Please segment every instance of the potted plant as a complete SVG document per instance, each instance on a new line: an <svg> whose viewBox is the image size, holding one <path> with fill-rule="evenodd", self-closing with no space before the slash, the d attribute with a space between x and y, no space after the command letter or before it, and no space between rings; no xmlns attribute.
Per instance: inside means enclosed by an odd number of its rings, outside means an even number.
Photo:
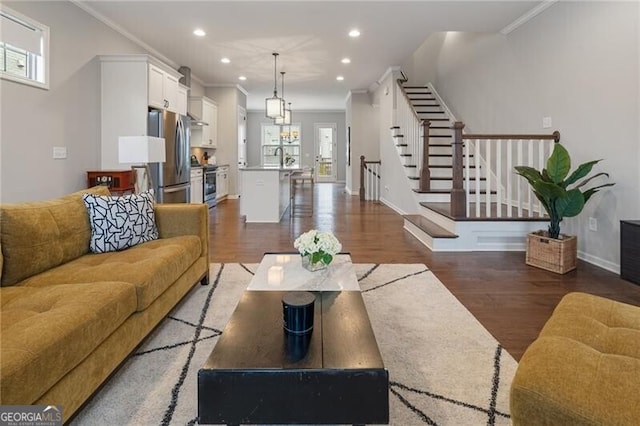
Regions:
<svg viewBox="0 0 640 426"><path fill-rule="evenodd" d="M571 168L571 161L569 153L560 143L556 143L553 151L546 164L546 168L540 171L528 166L515 166L516 173L525 178L531 186L533 192L547 212L550 221L548 232L540 231L529 234L527 241L527 249L526 260L527 264L560 273L565 273L576 268L577 248L577 240L575 236L568 236L560 234L560 224L564 217L573 217L578 215L583 209L587 201L602 188L615 185L612 183L606 183L588 188L584 188L595 179L601 177L610 178L607 173L601 172L588 177L594 165L602 160L595 160L582 164L570 174Z"/></svg>

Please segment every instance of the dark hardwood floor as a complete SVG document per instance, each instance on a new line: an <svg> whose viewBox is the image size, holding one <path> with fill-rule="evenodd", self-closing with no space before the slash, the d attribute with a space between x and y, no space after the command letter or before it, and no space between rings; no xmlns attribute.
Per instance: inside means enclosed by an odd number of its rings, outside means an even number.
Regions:
<svg viewBox="0 0 640 426"><path fill-rule="evenodd" d="M344 252L350 252L353 263L422 263L428 266L443 283L505 348L517 361L536 336L563 295L573 291L583 291L640 306L640 286L621 280L619 276L579 260L578 269L565 275L560 275L525 265L525 252L484 252L438 253L430 251L404 230L402 217L383 204L369 202L361 203L357 196L349 196L344 189L344 185L320 183L315 185L313 211L310 215L311 192L309 184L297 188L296 197L297 207L292 218L288 211L279 224L245 224L239 213L239 200L224 200L210 212L210 260L219 263L259 263L264 252L294 251L293 241L301 233L313 228L332 231L342 243Z"/></svg>

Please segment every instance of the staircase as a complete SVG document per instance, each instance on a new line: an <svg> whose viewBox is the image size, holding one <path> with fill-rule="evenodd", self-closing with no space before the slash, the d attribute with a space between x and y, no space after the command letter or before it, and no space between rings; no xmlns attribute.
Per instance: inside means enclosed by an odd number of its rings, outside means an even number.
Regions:
<svg viewBox="0 0 640 426"><path fill-rule="evenodd" d="M520 198L521 193L520 182L511 182L512 157L509 152L507 168L502 168L502 158L505 148L516 153L517 165L544 160L550 151L542 145L536 146L529 142L537 137L541 141L554 138L550 135L462 135L463 123L458 123L433 86L404 86L404 80L398 80L396 123L391 129L391 136L418 204L419 214L405 215L404 228L433 251L506 250L524 250L527 233L545 227L541 222L549 221L535 205L531 195L523 202ZM518 193L518 200L512 200L511 193ZM502 176L507 176L508 183L506 189ZM502 136L514 136L506 141ZM456 160L458 165L455 173L454 167Z"/></svg>

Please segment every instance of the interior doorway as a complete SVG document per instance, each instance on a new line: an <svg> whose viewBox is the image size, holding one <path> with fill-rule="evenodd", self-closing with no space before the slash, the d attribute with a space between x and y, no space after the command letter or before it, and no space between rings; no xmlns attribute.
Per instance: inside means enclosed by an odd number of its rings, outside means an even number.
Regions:
<svg viewBox="0 0 640 426"><path fill-rule="evenodd" d="M337 123L314 123L314 137L315 141L314 145L315 163L314 167L315 179L318 182L333 182L337 181Z"/></svg>

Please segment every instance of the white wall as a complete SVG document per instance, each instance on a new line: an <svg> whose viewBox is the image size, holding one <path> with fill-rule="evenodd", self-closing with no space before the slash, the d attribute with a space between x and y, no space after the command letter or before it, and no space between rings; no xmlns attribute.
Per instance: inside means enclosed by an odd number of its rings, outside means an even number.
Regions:
<svg viewBox="0 0 640 426"><path fill-rule="evenodd" d="M353 195L359 195L360 177L360 156L364 155L366 160L380 160L380 155L379 142L380 138L379 131L379 118L378 109L372 105L370 94L358 92L356 93L351 93L347 100L346 125L351 127L351 165L346 167L346 188L349 193Z"/></svg>
<svg viewBox="0 0 640 426"><path fill-rule="evenodd" d="M63 195L84 188L86 184L86 171L99 168L100 164L100 66L95 57L99 54L123 54L146 53L143 49L112 30L69 2L2 2L9 7L50 27L50 90L45 90L0 79L1 104L0 159L0 202L15 202L46 199ZM67 159L59 160L52 159L53 146L66 146L68 155Z"/></svg>
<svg viewBox="0 0 640 426"><path fill-rule="evenodd" d="M434 35L404 64L410 72L410 84L423 84L431 80L454 114L467 125L466 130L480 133L503 132L541 132L542 116L552 116L553 128L561 132L561 141L573 155L573 165L600 158L605 159L595 170L609 172L617 186L595 195L578 217L565 219L562 224L562 232L578 236L580 257L612 270L619 268L619 219L640 219L640 183L639 66L639 4L635 2L559 2L509 35L451 33ZM595 217L598 221L598 232L588 231L588 217Z"/></svg>
<svg viewBox="0 0 640 426"><path fill-rule="evenodd" d="M345 181L346 157L346 135L345 112L341 111L294 111L292 115L292 123L301 123L302 166L314 167L314 123L337 123L337 159L338 181ZM264 111L249 111L247 115L247 166L259 166L261 163L261 123L273 124L273 120L266 118Z"/></svg>

